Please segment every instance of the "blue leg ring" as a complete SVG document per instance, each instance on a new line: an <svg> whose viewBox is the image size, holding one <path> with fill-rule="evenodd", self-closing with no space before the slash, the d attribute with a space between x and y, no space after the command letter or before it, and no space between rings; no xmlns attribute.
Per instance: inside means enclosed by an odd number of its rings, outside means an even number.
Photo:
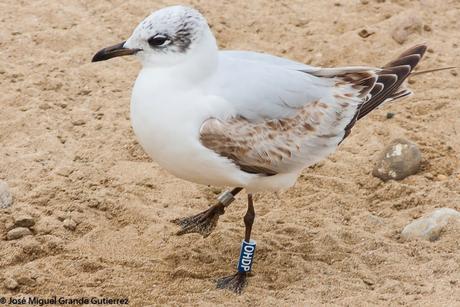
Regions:
<svg viewBox="0 0 460 307"><path fill-rule="evenodd" d="M250 242L247 242L243 240L242 242L239 260L238 263L238 272L250 272L252 268L253 260L256 246L256 242L254 240L250 240Z"/></svg>

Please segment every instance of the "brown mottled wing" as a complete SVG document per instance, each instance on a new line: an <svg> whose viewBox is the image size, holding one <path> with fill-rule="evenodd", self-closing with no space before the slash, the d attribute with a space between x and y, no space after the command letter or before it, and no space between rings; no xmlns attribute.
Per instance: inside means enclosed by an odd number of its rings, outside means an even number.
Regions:
<svg viewBox="0 0 460 307"><path fill-rule="evenodd" d="M200 130L200 140L203 145L218 154L231 160L242 170L249 173L272 175L298 170L322 160L334 151L344 136L346 126L354 117L358 109L373 87L377 78L374 71L366 69L359 69L355 71L342 72L332 78L330 90L324 98L305 105L299 108L293 116L275 119L252 121L244 117L239 116L226 120L211 118L204 122Z"/></svg>
<svg viewBox="0 0 460 307"><path fill-rule="evenodd" d="M304 102L305 104L291 109L296 112L288 112L289 117L269 118L261 120L248 119L243 116L238 116L225 120L210 118L203 123L200 132L200 139L203 146L232 161L245 172L270 175L300 170L323 159L336 150L337 146L350 132L355 122L386 101L397 99L412 93L402 85L422 57L426 49L426 45L418 45L401 54L396 60L389 63L381 69L364 67L322 68L302 71L318 79L311 79L312 85L318 84L315 90L324 94L316 100ZM285 108L291 108L289 103L285 103Z"/></svg>

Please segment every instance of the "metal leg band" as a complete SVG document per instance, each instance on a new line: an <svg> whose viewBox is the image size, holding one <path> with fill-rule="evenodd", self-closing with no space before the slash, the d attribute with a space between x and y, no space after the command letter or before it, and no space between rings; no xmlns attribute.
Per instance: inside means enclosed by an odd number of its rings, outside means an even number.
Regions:
<svg viewBox="0 0 460 307"><path fill-rule="evenodd" d="M220 194L218 198L217 198L220 203L225 207L226 207L232 203L235 199L233 194L229 191L226 191L221 194Z"/></svg>

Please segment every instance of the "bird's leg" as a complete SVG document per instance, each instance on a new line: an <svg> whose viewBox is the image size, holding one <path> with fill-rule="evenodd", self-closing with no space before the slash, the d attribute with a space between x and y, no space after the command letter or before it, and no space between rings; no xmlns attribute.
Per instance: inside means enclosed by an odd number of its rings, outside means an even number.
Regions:
<svg viewBox="0 0 460 307"><path fill-rule="evenodd" d="M253 202L252 194L248 194L248 208L246 213L244 217L245 231L245 237L242 243L238 265L238 271L236 274L218 279L217 282L217 288L224 289L228 289L240 295L242 291L247 284L247 276L250 272L252 267L254 254L256 245L256 242L250 239L252 227L255 217L255 212Z"/></svg>
<svg viewBox="0 0 460 307"><path fill-rule="evenodd" d="M170 221L180 226L182 228L175 234L180 235L191 233L198 233L205 237L209 236L216 226L220 215L224 214L225 208L229 205L235 200L234 196L236 196L243 188L234 188L233 190L224 192L217 198L217 203L212 206L208 209L196 215L188 217L175 219Z"/></svg>

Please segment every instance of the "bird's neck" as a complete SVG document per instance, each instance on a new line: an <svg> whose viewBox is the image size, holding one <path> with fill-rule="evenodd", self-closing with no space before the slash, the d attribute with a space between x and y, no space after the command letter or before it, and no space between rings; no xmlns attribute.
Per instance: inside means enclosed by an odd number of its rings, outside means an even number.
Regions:
<svg viewBox="0 0 460 307"><path fill-rule="evenodd" d="M196 80L212 74L213 71L216 70L218 62L218 50L215 38L210 31L209 34L204 37L202 43L198 46L192 50L190 50L190 53L184 61L179 65L181 66L179 69L184 78L190 78Z"/></svg>

